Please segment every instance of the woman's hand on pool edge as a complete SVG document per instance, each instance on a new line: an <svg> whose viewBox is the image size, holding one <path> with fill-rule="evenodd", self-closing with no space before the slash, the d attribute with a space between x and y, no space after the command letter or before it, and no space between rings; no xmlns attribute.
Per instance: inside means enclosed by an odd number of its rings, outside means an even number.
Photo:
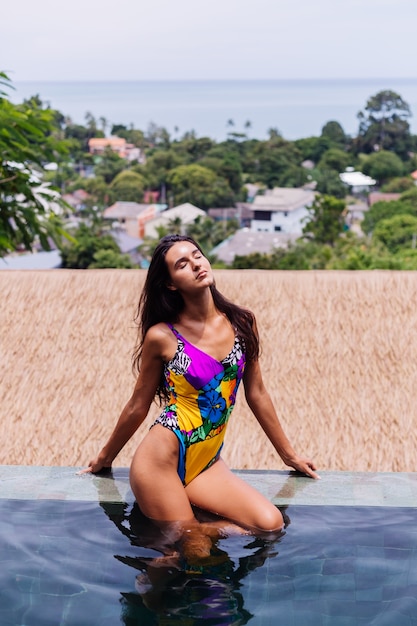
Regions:
<svg viewBox="0 0 417 626"><path fill-rule="evenodd" d="M87 468L82 469L78 473L79 475L87 473L91 473L95 474L101 471L106 470L111 470L111 463L101 460L100 455L95 459L90 461Z"/></svg>
<svg viewBox="0 0 417 626"><path fill-rule="evenodd" d="M292 467L296 470L312 478L316 479L320 479L320 477L315 471L317 468L312 460L301 457L296 457L296 458L286 463Z"/></svg>

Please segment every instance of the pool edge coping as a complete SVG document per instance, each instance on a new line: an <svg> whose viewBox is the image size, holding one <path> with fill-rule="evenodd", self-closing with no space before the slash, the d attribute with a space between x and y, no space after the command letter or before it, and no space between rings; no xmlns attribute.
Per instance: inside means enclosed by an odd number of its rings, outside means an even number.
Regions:
<svg viewBox="0 0 417 626"><path fill-rule="evenodd" d="M417 508L417 472L361 472L327 471L320 472L321 480L315 480L288 470L259 470L235 469L234 472L278 506L295 505L374 506ZM117 467L97 475L79 474L80 467L0 465L0 499L41 500L71 500L95 502L130 502L134 500L129 483L129 468Z"/></svg>

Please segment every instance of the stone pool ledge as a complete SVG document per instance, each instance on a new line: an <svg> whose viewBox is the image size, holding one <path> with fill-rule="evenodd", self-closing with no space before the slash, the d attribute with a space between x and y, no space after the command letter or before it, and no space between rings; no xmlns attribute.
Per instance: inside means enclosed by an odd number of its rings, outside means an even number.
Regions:
<svg viewBox="0 0 417 626"><path fill-rule="evenodd" d="M276 505L324 505L406 507L417 508L417 473L399 473L342 472L326 471L320 472L321 480L316 481L289 471L251 470L235 470L237 474L260 491ZM35 499L116 502L122 501L133 502L133 497L129 483L129 468L115 468L111 471L98 475L85 474L77 475L80 468L68 467L2 465L0 469L0 499L15 499L28 500Z"/></svg>

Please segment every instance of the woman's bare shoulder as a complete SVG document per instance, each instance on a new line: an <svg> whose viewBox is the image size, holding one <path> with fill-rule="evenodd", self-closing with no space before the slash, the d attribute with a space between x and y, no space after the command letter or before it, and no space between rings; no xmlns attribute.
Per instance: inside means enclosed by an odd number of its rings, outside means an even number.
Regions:
<svg viewBox="0 0 417 626"><path fill-rule="evenodd" d="M167 354L171 354L173 349L176 345L177 341L167 324L161 322L150 327L146 333L144 340L144 349L149 349L160 354L165 361L167 357Z"/></svg>

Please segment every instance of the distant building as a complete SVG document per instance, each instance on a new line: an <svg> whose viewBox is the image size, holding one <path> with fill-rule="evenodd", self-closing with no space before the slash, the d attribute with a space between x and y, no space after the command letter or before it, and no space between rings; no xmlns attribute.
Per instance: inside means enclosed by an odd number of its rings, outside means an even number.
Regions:
<svg viewBox="0 0 417 626"><path fill-rule="evenodd" d="M250 227L250 222L253 216L253 212L252 208L248 208L247 203L237 203L235 207L217 208L212 208L208 209L208 216L217 221L225 221L234 219L238 221L240 227Z"/></svg>
<svg viewBox="0 0 417 626"><path fill-rule="evenodd" d="M155 218L146 222L144 226L144 235L148 237L154 238L158 236L157 228L161 226L167 227L171 220L180 220L183 227L195 221L199 217L206 217L207 215L205 211L189 203L185 203L159 213Z"/></svg>
<svg viewBox="0 0 417 626"><path fill-rule="evenodd" d="M230 265L236 256L246 256L254 253L267 254L272 253L275 249L288 247L288 244L295 242L298 236L290 233L278 232L253 231L245 228L239 230L227 239L214 248L211 253L216 256L218 260Z"/></svg>
<svg viewBox="0 0 417 626"><path fill-rule="evenodd" d="M129 236L142 238L144 234L144 224L149 220L154 218L158 213L166 208L167 204L144 204L133 202L118 201L104 210L103 215L104 219L118 223L119 228L122 228Z"/></svg>
<svg viewBox="0 0 417 626"><path fill-rule="evenodd" d="M402 194L398 193L390 193L378 192L370 192L368 196L368 206L370 207L377 202L386 201L384 202L394 201L398 200Z"/></svg>
<svg viewBox="0 0 417 626"><path fill-rule="evenodd" d="M116 229L111 231L112 236L116 242L122 254L127 254L131 259L133 263L141 267L145 267L146 264L143 257L138 250L139 245L141 244L143 240L137 237L133 237L129 235L121 229Z"/></svg>
<svg viewBox="0 0 417 626"><path fill-rule="evenodd" d="M144 156L139 148L138 148L133 144L127 142L126 139L113 136L106 138L92 138L88 141L88 145L90 154L98 155L102 155L108 147L122 158L123 158L129 161L137 160L139 162L144 162Z"/></svg>
<svg viewBox="0 0 417 626"><path fill-rule="evenodd" d="M86 203L90 196L84 189L79 189L71 193L64 194L62 197L64 201L68 204L77 212L84 210L86 207Z"/></svg>
<svg viewBox="0 0 417 626"><path fill-rule="evenodd" d="M359 171L354 171L353 168L349 168L344 172L339 175L340 179L345 185L349 187L352 193L365 193L370 191L370 188L377 184L375 180Z"/></svg>
<svg viewBox="0 0 417 626"><path fill-rule="evenodd" d="M278 232L300 235L304 224L304 220L309 214L308 210L314 201L315 197L314 191L310 189L300 188L276 188L266 191L264 195L257 195L251 204L241 203L241 205L252 211L253 215L250 224L251 231Z"/></svg>

